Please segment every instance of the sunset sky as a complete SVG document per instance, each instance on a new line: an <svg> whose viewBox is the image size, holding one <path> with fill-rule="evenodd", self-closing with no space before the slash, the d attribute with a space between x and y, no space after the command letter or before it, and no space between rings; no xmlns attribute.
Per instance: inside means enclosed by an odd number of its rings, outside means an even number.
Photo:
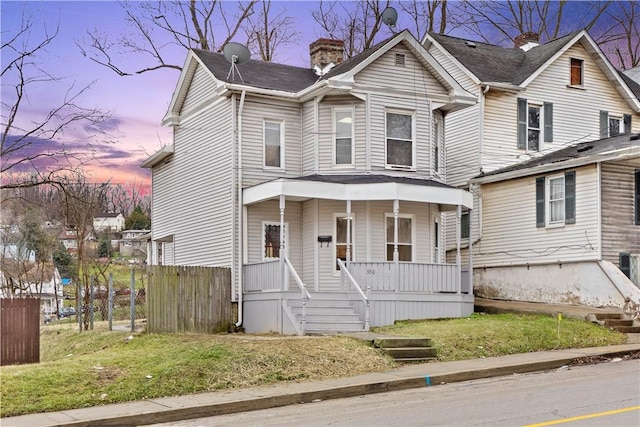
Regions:
<svg viewBox="0 0 640 427"><path fill-rule="evenodd" d="M23 14L31 15L35 25L31 36L33 40L39 39L45 30L52 34L59 25L59 33L45 55L38 58L43 69L55 76L65 78L57 84L50 83L29 87L28 103L21 112L21 125L28 128L30 121L35 121L63 99L67 90L72 86L78 89L94 82L80 102L83 106L111 112L112 117L102 128L103 134L98 135L81 128L71 128L54 142L46 141L50 148L62 143L68 149L90 151L95 159L92 163L91 172L96 181L110 180L115 183L149 181L148 171L139 168L140 162L163 146L171 143L171 129L159 124L169 104L179 74L178 70L161 70L134 76L122 77L82 55L80 47L87 44L86 32L96 29L115 37L126 31L125 13L117 1L9 1L1 0L0 5L2 43L19 29ZM299 35L297 43L280 48L277 62L300 66L308 66L308 44L320 37L326 37L311 17L311 12L318 4L314 1L274 1L272 7L292 17ZM6 107L14 96L10 84L11 76L5 76L2 83L3 117ZM184 50L175 49L168 57L169 61L181 65L186 54ZM135 69L141 58L137 55L126 59L130 69ZM398 28L408 27L401 13ZM234 40L243 43L246 37L242 33ZM379 37L390 35L386 28ZM4 54L1 60L4 68L7 60Z"/></svg>

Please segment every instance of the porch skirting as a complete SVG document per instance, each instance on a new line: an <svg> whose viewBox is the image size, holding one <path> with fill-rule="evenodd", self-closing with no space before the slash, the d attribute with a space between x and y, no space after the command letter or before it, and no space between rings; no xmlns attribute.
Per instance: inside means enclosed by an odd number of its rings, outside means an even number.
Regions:
<svg viewBox="0 0 640 427"><path fill-rule="evenodd" d="M445 293L426 293L383 291L370 292L370 327L391 325L400 320L432 319L465 317L471 315L474 310L474 298L473 294ZM296 329L287 312L287 301L297 301L301 299L299 291L263 291L244 293L243 299L244 309L243 327L247 333L265 333L272 332L284 334L297 334ZM321 292L323 293L311 293L311 299L315 295L322 294L322 298L329 298L333 293L337 300L343 300L345 296L364 322L365 310L364 304L354 292Z"/></svg>

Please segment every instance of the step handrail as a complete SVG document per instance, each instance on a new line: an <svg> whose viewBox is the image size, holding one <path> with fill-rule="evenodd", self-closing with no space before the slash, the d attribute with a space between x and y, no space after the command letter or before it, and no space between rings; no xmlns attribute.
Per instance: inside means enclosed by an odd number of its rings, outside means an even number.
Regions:
<svg viewBox="0 0 640 427"><path fill-rule="evenodd" d="M367 287L367 293L365 293L355 279L352 274L348 269L343 260L337 257L337 262L341 272L348 278L350 282L356 290L359 295L365 306L365 330L369 332L370 326L370 301L368 295L370 291L370 287Z"/></svg>
<svg viewBox="0 0 640 427"><path fill-rule="evenodd" d="M312 297L308 291L306 286L297 273L295 269L286 254L283 258L286 267L291 275L293 276L296 283L301 290L302 310L302 317L300 327L300 334L304 335L306 331L306 309L307 301Z"/></svg>

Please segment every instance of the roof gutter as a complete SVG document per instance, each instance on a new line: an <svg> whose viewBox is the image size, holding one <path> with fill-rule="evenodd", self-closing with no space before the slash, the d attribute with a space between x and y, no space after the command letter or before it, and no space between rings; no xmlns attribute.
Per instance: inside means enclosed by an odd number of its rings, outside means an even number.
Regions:
<svg viewBox="0 0 640 427"><path fill-rule="evenodd" d="M495 90L511 93L518 93L526 90L526 88L514 84L502 82L480 82L480 86L486 86L485 91L488 88Z"/></svg>

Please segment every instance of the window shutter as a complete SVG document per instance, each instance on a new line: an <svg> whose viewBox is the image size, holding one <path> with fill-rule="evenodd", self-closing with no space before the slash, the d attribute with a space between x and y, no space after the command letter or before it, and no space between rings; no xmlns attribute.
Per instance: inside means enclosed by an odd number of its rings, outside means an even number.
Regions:
<svg viewBox="0 0 640 427"><path fill-rule="evenodd" d="M540 177L536 179L536 227L545 227L545 177Z"/></svg>
<svg viewBox="0 0 640 427"><path fill-rule="evenodd" d="M630 115L623 115L624 130L624 134L629 135L631 132L632 116Z"/></svg>
<svg viewBox="0 0 640 427"><path fill-rule="evenodd" d="M635 223L636 225L640 225L640 170L635 170L635 199L634 197L635 205Z"/></svg>
<svg viewBox="0 0 640 427"><path fill-rule="evenodd" d="M517 127L517 148L522 149L526 149L527 135L527 100L522 98L517 98Z"/></svg>
<svg viewBox="0 0 640 427"><path fill-rule="evenodd" d="M606 111L602 111L601 109L600 114L600 138L607 138L609 135L608 122L608 112Z"/></svg>
<svg viewBox="0 0 640 427"><path fill-rule="evenodd" d="M565 173L565 224L573 224L576 222L575 207L575 171Z"/></svg>
<svg viewBox="0 0 640 427"><path fill-rule="evenodd" d="M553 142L553 103L543 103L544 113L544 142Z"/></svg>

